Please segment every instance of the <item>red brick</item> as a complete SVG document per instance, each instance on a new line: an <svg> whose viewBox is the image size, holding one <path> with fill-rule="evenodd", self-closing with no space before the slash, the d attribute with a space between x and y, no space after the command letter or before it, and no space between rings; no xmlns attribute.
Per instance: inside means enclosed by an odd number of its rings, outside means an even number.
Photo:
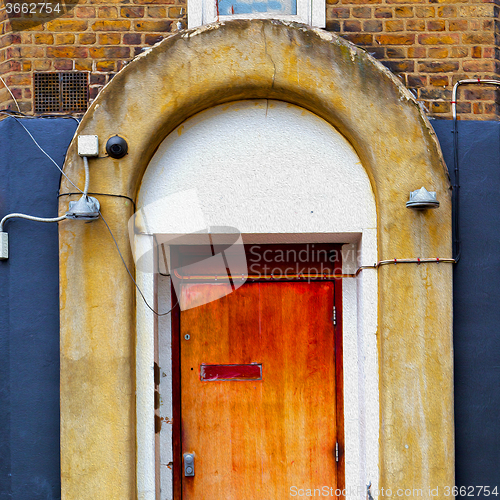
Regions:
<svg viewBox="0 0 500 500"><path fill-rule="evenodd" d="M79 35L79 39L78 39L80 44L89 45L94 44L96 41L96 34L92 33L84 33Z"/></svg>
<svg viewBox="0 0 500 500"><path fill-rule="evenodd" d="M52 31L64 32L73 31L77 31L81 32L86 30L88 25L86 21L73 20L61 19L57 19L50 22L45 25L47 30Z"/></svg>
<svg viewBox="0 0 500 500"><path fill-rule="evenodd" d="M130 45L139 45L143 42L141 42L142 35L137 33L127 33L123 35L123 44Z"/></svg>
<svg viewBox="0 0 500 500"><path fill-rule="evenodd" d="M468 21L464 20L450 20L449 23L449 30L452 31L467 31L468 27Z"/></svg>
<svg viewBox="0 0 500 500"><path fill-rule="evenodd" d="M367 4L377 4L382 3L382 0L348 0L350 4L366 5Z"/></svg>
<svg viewBox="0 0 500 500"><path fill-rule="evenodd" d="M328 13L328 17L330 18L337 19L348 19L350 16L350 10L349 8L339 7L340 8L335 8L329 9Z"/></svg>
<svg viewBox="0 0 500 500"><path fill-rule="evenodd" d="M172 19L182 18L185 14L185 9L182 7L169 7L168 10L168 17Z"/></svg>
<svg viewBox="0 0 500 500"><path fill-rule="evenodd" d="M96 12L95 8L86 6L78 6L75 10L76 17L81 18L95 18L96 16Z"/></svg>
<svg viewBox="0 0 500 500"><path fill-rule="evenodd" d="M368 34L346 34L342 36L342 37L346 39L352 43L358 45L371 45L373 41L373 36Z"/></svg>
<svg viewBox="0 0 500 500"><path fill-rule="evenodd" d="M425 31L425 21L421 19L411 19L406 22L406 27L408 31Z"/></svg>
<svg viewBox="0 0 500 500"><path fill-rule="evenodd" d="M471 113L471 103L463 102L458 102L457 105L457 112L461 114L464 113Z"/></svg>
<svg viewBox="0 0 500 500"><path fill-rule="evenodd" d="M31 74L27 74L19 73L18 74L10 75L5 78L7 85L10 86L14 85L17 86L28 85L26 86L31 85Z"/></svg>
<svg viewBox="0 0 500 500"><path fill-rule="evenodd" d="M43 58L45 54L45 47L31 46L21 46L20 49L20 57L25 58ZM49 49L50 47L46 48Z"/></svg>
<svg viewBox="0 0 500 500"><path fill-rule="evenodd" d="M495 100L497 91L493 89L484 88L486 87L481 88L475 87L477 88L465 88L463 92L463 99L468 101L479 100Z"/></svg>
<svg viewBox="0 0 500 500"><path fill-rule="evenodd" d="M438 75L436 76L432 75L429 77L429 81L430 85L435 86L439 86L444 87L449 85L449 77L445 75Z"/></svg>
<svg viewBox="0 0 500 500"><path fill-rule="evenodd" d="M21 54L20 47L8 47L6 53L6 58L9 59L17 59L21 57Z"/></svg>
<svg viewBox="0 0 500 500"><path fill-rule="evenodd" d="M407 6L401 6L395 8L395 13L396 17L401 18L408 18L413 17L414 13L413 11L413 7Z"/></svg>
<svg viewBox="0 0 500 500"><path fill-rule="evenodd" d="M98 41L99 39L99 45L119 45L121 41L121 34L119 33L101 33L103 34L99 34Z"/></svg>
<svg viewBox="0 0 500 500"><path fill-rule="evenodd" d="M400 20L391 20L385 22L385 30L389 32L393 32L404 31L404 21Z"/></svg>
<svg viewBox="0 0 500 500"><path fill-rule="evenodd" d="M422 34L418 36L418 43L425 45L454 45L460 43L459 36L456 34Z"/></svg>
<svg viewBox="0 0 500 500"><path fill-rule="evenodd" d="M53 61L42 59L44 60L37 60L33 61L33 69L36 71L49 71L52 67L52 65Z"/></svg>
<svg viewBox="0 0 500 500"><path fill-rule="evenodd" d="M478 102L474 102L472 105L474 115L475 114L482 114L484 109L483 104L483 103Z"/></svg>
<svg viewBox="0 0 500 500"><path fill-rule="evenodd" d="M74 69L73 68L73 60L65 59L54 60L54 69L59 70L65 70L65 71Z"/></svg>
<svg viewBox="0 0 500 500"><path fill-rule="evenodd" d="M159 21L138 21L134 23L135 30L138 31L161 32L166 32L170 31L170 29L172 22L165 20Z"/></svg>
<svg viewBox="0 0 500 500"><path fill-rule="evenodd" d="M491 47L484 47L482 50L483 54L483 58L494 58L495 56L495 48Z"/></svg>
<svg viewBox="0 0 500 500"><path fill-rule="evenodd" d="M441 62L431 61L420 61L418 67L418 72L427 73L432 73L453 72L459 70L459 63L455 61L446 61Z"/></svg>
<svg viewBox="0 0 500 500"><path fill-rule="evenodd" d="M393 16L392 9L390 8L385 7L375 8L375 18L392 18Z"/></svg>
<svg viewBox="0 0 500 500"><path fill-rule="evenodd" d="M166 7L162 6L149 6L147 11L147 15L148 17L157 18L166 18L167 14Z"/></svg>
<svg viewBox="0 0 500 500"><path fill-rule="evenodd" d="M130 57L130 47L91 47L89 51L90 57L97 59L121 59Z"/></svg>
<svg viewBox="0 0 500 500"><path fill-rule="evenodd" d="M74 69L78 71L92 71L92 60L86 59L77 59L74 61L75 65Z"/></svg>
<svg viewBox="0 0 500 500"><path fill-rule="evenodd" d="M150 46L154 45L162 40L163 40L164 37L162 35L154 34L146 34L145 37L145 44Z"/></svg>
<svg viewBox="0 0 500 500"><path fill-rule="evenodd" d="M445 31L446 28L445 21L439 20L429 20L431 21L427 21L427 30L430 31Z"/></svg>
<svg viewBox="0 0 500 500"><path fill-rule="evenodd" d="M420 96L425 99L436 100L451 100L451 89L434 88L428 89L429 88L420 90Z"/></svg>
<svg viewBox="0 0 500 500"><path fill-rule="evenodd" d="M416 4L421 3L421 0L386 0L388 4Z"/></svg>
<svg viewBox="0 0 500 500"><path fill-rule="evenodd" d="M438 48L429 48L428 53L428 57L434 59L443 59L448 57L449 53L449 52L448 48L444 47L440 47Z"/></svg>
<svg viewBox="0 0 500 500"><path fill-rule="evenodd" d="M34 35L34 40L35 44L41 44L52 45L54 42L54 36L51 34L42 33L38 33Z"/></svg>
<svg viewBox="0 0 500 500"><path fill-rule="evenodd" d="M464 58L468 56L468 52L469 52L467 47L452 47L451 50L450 56L453 58Z"/></svg>
<svg viewBox="0 0 500 500"><path fill-rule="evenodd" d="M414 72L414 61L408 60L404 61L382 61L382 64L388 68L388 69L394 73L409 72Z"/></svg>
<svg viewBox="0 0 500 500"><path fill-rule="evenodd" d="M90 76L89 84L92 85L104 85L106 80L105 75L92 73Z"/></svg>
<svg viewBox="0 0 500 500"><path fill-rule="evenodd" d="M73 34L56 34L55 37L55 45L63 45L74 44L75 42L75 35Z"/></svg>
<svg viewBox="0 0 500 500"><path fill-rule="evenodd" d="M340 21L336 20L327 20L326 22L326 26L325 28L327 31L339 33L341 30L341 25Z"/></svg>
<svg viewBox="0 0 500 500"><path fill-rule="evenodd" d="M115 71L116 69L116 61L97 61L96 64L96 71L101 72L106 72Z"/></svg>
<svg viewBox="0 0 500 500"><path fill-rule="evenodd" d="M392 35L376 35L376 41L383 45L411 45L415 43L415 35L411 34L396 34Z"/></svg>
<svg viewBox="0 0 500 500"><path fill-rule="evenodd" d="M493 33L467 33L462 36L462 42L465 44L489 44L494 45L495 41Z"/></svg>
<svg viewBox="0 0 500 500"><path fill-rule="evenodd" d="M371 18L372 10L370 7L353 7L352 10L352 16L356 18L367 19Z"/></svg>
<svg viewBox="0 0 500 500"><path fill-rule="evenodd" d="M491 20L483 20L483 30L485 31L489 31L494 29L495 27L493 20L489 19Z"/></svg>
<svg viewBox="0 0 500 500"><path fill-rule="evenodd" d="M467 72L495 72L495 65L494 61L490 60L483 60L479 61L478 60L474 61L463 61L463 70Z"/></svg>
<svg viewBox="0 0 500 500"><path fill-rule="evenodd" d="M414 46L408 48L408 57L411 58L425 58L426 56L426 48L424 47Z"/></svg>
<svg viewBox="0 0 500 500"><path fill-rule="evenodd" d="M361 23L358 21L344 21L343 26L344 33L345 32L361 32Z"/></svg>
<svg viewBox="0 0 500 500"><path fill-rule="evenodd" d="M432 102L431 105L431 112L434 113L450 113L451 109L451 104L448 102Z"/></svg>
<svg viewBox="0 0 500 500"><path fill-rule="evenodd" d="M145 9L144 7L140 7L136 6L137 7L122 7L120 11L120 13L121 17L132 18L140 18L144 17Z"/></svg>
<svg viewBox="0 0 500 500"><path fill-rule="evenodd" d="M368 32L381 32L383 29L383 25L381 21L375 20L369 20L371 21L367 21L363 22L363 31Z"/></svg>
<svg viewBox="0 0 500 500"><path fill-rule="evenodd" d="M437 11L438 17L445 18L453 18L457 16L457 10L455 6L447 5L443 6L438 6Z"/></svg>
<svg viewBox="0 0 500 500"><path fill-rule="evenodd" d="M31 99L32 97L32 93L30 88L25 88L23 93L23 97L26 99Z"/></svg>
<svg viewBox="0 0 500 500"><path fill-rule="evenodd" d="M122 20L100 20L93 23L92 27L94 31L128 31L131 25L130 21Z"/></svg>
<svg viewBox="0 0 500 500"><path fill-rule="evenodd" d="M407 49L404 47L388 47L386 50L386 54L388 58L394 59L403 59L407 57Z"/></svg>
<svg viewBox="0 0 500 500"><path fill-rule="evenodd" d="M84 58L88 57L88 49L84 47L79 47L63 46L61 47L53 46L47 48L47 57L54 58Z"/></svg>
<svg viewBox="0 0 500 500"><path fill-rule="evenodd" d="M106 6L102 7L99 7L98 12L98 17L101 18L117 18L118 16L118 12L116 7L112 6Z"/></svg>
<svg viewBox="0 0 500 500"><path fill-rule="evenodd" d="M91 87L89 90L89 98L91 99L95 99L100 91L102 87Z"/></svg>

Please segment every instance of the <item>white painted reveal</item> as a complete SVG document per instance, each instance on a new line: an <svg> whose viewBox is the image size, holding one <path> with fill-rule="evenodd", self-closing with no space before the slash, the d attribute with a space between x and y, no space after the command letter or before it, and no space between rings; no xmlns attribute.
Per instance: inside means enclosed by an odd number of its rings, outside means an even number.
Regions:
<svg viewBox="0 0 500 500"><path fill-rule="evenodd" d="M281 101L247 100L218 106L195 115L176 129L163 141L145 172L138 198L138 210L143 209L139 222L140 230L149 234L177 234L190 233L199 226L233 226L241 232L245 241L258 243L327 242L344 242L344 272L352 272L360 265L377 262L376 213L374 197L368 177L355 151L341 134L324 120L302 108ZM377 279L375 270L365 270L355 279L346 279L343 283L346 474L347 499L366 498L366 485L371 482L373 491L378 488L378 446L379 424L377 332ZM137 387L138 477L139 499L155 499L153 404L154 316L137 296ZM170 321L162 317L159 322L159 357L162 374L161 381L163 426L160 439L161 499L171 498L171 427L166 423L171 416ZM137 281L153 304L153 275L137 268ZM169 309L169 280L159 277L158 307L161 312ZM328 486L311 484L303 487Z"/></svg>

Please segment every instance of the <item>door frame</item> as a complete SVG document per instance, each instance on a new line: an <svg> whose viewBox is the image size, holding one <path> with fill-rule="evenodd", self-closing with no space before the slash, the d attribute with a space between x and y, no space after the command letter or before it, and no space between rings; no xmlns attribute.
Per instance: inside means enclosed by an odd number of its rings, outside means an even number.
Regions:
<svg viewBox="0 0 500 500"><path fill-rule="evenodd" d="M268 282L303 282L309 280L313 282L333 282L334 303L336 314L334 326L334 353L336 398L335 405L337 442L338 446L337 481L337 489L344 490L345 486L345 451L344 415L343 367L342 300L342 278L317 279L282 279L256 278L248 280L249 283ZM171 282L171 300L170 307L172 308L171 333L173 425L172 435L173 453L173 500L182 500L182 455L181 402L181 379L180 375L181 361L180 343L181 313L178 299L173 285ZM335 268L342 270L342 244L330 244L329 246L336 251L338 259L335 263ZM258 249L264 252L270 248L279 249L294 247L301 247L305 245L264 244ZM175 252L170 254L172 261L172 267L176 268L179 264ZM155 344L158 345L158 331L155 327ZM157 287L155 283L155 303L158 304ZM158 464L159 454L157 450L156 455L156 469L159 470ZM159 498L160 489L157 483L157 498ZM305 267L312 262L308 261L303 263ZM274 259L270 264L278 264ZM157 447L160 441L156 439Z"/></svg>
<svg viewBox="0 0 500 500"><path fill-rule="evenodd" d="M90 191L98 193L101 211L114 235L114 242L102 220L85 225L63 220L59 225L60 267L61 383L61 489L65 500L101 497L148 500L154 497L154 421L153 344L153 316L144 309L114 244L122 248L123 258L133 270L133 259L127 225L151 159L162 140L190 117L208 108L243 99L278 99L317 114L342 133L355 150L371 184L370 202L376 207L376 221L370 226L349 225L345 230L352 239L322 240L361 242L363 250L357 265L373 265L376 261L417 257L451 257L451 194L449 178L433 129L412 95L395 76L365 52L330 32L268 20L239 21L215 24L171 35L127 65L97 97L83 118L76 135L98 134L101 154L97 168L91 168ZM354 479L362 486L372 481L372 489L419 483L424 489L453 484L454 472L452 310L452 267L448 263L384 266L361 272L356 285L349 280L348 300L360 306L351 321L352 311L344 310L344 329L366 345L344 344L344 355L376 353L359 364L359 377L371 385L360 393L354 411L345 421L347 437L351 431L361 436L358 457L366 463ZM437 192L440 209L417 214L404 206L410 192L423 185ZM68 150L63 172L78 185L84 186L84 172L75 137ZM127 140L129 154L119 161L105 155L105 141L116 133ZM60 215L66 213L68 200L77 198L65 177L61 182ZM136 269L136 279L152 302L153 281ZM329 239L339 235L339 230L329 221L316 233ZM408 389L418 382L418 397L408 398ZM351 457L346 459L346 473L356 463ZM346 401L352 394L345 378ZM272 227L258 233L278 232ZM370 250L365 255L365 240ZM357 414L364 418L354 423ZM438 384L441 391L430 390Z"/></svg>

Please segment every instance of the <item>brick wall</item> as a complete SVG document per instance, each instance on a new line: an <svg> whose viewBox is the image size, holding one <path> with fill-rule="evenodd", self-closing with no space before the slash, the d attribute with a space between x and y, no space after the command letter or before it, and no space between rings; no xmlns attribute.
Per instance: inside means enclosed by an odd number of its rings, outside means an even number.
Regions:
<svg viewBox="0 0 500 500"><path fill-rule="evenodd" d="M420 101L429 115L440 118L451 118L451 92L455 81L467 78L498 78L500 53L497 47L500 43L500 34L498 20L499 8L494 1L484 0L327 0L327 29L338 33L343 37L364 48L398 76ZM459 104L457 109L462 119L498 119L500 108L495 88L463 87L459 90Z"/></svg>
<svg viewBox="0 0 500 500"><path fill-rule="evenodd" d="M168 34L186 26L186 0L85 0L74 7L70 12L59 18L25 31L15 32L10 31L10 23L4 11L0 11L0 74L6 82L18 101L21 111L29 113L33 112L32 99L33 72L66 71L90 71L90 100L94 98L102 87L129 61L139 53L141 49L155 44ZM8 92L0 81L0 109L17 110ZM0 0L0 10L6 1Z"/></svg>
<svg viewBox="0 0 500 500"><path fill-rule="evenodd" d="M500 39L499 7L491 0L327 0L327 30L333 31L368 51L402 79L404 84L413 91L430 116L447 118L451 116L451 88L457 80L465 78L495 78L499 77ZM33 72L87 70L90 74L90 95L91 101L113 75L144 48L157 42L168 33L186 26L186 0L85 0L60 18L22 32L12 32L3 5L6 0L0 0L0 73L14 94L22 111L30 114L33 110L32 102ZM459 111L464 119L498 119L500 108L495 88L467 88L460 89ZM0 109L16 109L9 94L0 81Z"/></svg>

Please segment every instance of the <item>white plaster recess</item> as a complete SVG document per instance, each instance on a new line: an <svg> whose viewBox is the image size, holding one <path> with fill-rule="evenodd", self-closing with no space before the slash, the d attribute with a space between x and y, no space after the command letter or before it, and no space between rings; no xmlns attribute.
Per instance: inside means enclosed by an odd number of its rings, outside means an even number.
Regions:
<svg viewBox="0 0 500 500"><path fill-rule="evenodd" d="M285 102L268 100L245 100L218 106L204 111L190 118L170 134L161 144L145 172L138 197L138 230L144 233L174 235L190 233L199 226L229 226L239 229L245 242L263 243L324 242L344 243L344 272L351 272L360 265L372 264L377 261L376 214L374 197L368 177L355 151L343 136L327 122L307 110ZM375 270L365 270L355 279L343 281L346 477L347 499L366 498L366 484L372 483L372 491L378 488L378 452L379 418L377 343L377 278ZM155 500L153 405L154 316L137 296L137 333L137 364L138 478L139 498ZM163 422L160 440L161 499L172 498L171 441L171 426L165 423L171 419L170 321L163 318L159 323L159 356L161 372L161 415ZM154 296L153 275L139 266L137 270L137 280L152 304ZM169 278L159 278L158 307L161 313L169 308Z"/></svg>

